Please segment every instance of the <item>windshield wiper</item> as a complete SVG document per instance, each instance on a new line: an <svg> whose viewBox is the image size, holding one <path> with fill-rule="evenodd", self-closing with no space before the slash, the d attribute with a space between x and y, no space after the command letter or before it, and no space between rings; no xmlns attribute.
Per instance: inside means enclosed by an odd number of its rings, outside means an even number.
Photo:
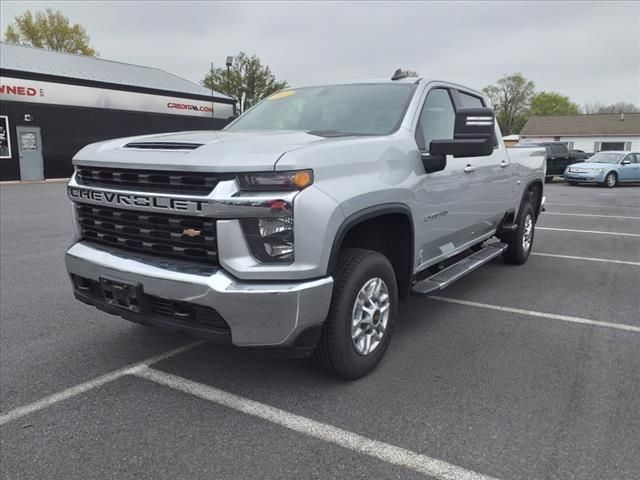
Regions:
<svg viewBox="0 0 640 480"><path fill-rule="evenodd" d="M305 133L312 135L324 137L328 138L348 136L352 136L356 134L347 132L343 132L335 130L310 130Z"/></svg>

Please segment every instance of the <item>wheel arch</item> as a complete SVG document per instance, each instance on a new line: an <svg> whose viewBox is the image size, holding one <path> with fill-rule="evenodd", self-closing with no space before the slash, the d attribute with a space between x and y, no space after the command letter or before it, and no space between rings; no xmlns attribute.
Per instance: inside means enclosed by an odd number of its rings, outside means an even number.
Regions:
<svg viewBox="0 0 640 480"><path fill-rule="evenodd" d="M522 209L526 201L531 201L537 220L541 212L544 188L543 179L537 178L530 181L526 186L523 191L518 211L518 220L519 220Z"/></svg>
<svg viewBox="0 0 640 480"><path fill-rule="evenodd" d="M403 299L409 296L413 271L415 232L411 210L405 203L389 203L372 206L354 213L346 218L339 227L333 241L327 271L330 276L334 273L340 251L343 247L353 247L368 248L385 254L393 265L397 280L399 297ZM358 234L366 232L367 228L397 223L402 222L400 228L392 229L386 229L385 233L374 238L367 236L366 240ZM393 239L399 240L405 244L393 249L389 240ZM386 238L387 242L383 242Z"/></svg>

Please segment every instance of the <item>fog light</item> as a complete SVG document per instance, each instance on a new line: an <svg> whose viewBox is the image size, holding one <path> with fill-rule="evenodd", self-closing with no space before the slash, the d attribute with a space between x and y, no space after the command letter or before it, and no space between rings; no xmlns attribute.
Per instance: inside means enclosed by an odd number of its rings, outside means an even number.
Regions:
<svg viewBox="0 0 640 480"><path fill-rule="evenodd" d="M293 218L290 216L282 216L278 217L269 217L254 219L244 219L241 221L251 252L256 259L263 262L291 262L294 258Z"/></svg>

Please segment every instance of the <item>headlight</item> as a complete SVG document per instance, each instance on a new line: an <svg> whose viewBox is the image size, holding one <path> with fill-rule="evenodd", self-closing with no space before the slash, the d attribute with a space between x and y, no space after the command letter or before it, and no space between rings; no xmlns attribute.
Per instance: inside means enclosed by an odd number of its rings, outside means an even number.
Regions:
<svg viewBox="0 0 640 480"><path fill-rule="evenodd" d="M293 216L280 216L276 217L272 217L245 219L240 220L251 251L254 257L261 262L293 262L294 255Z"/></svg>
<svg viewBox="0 0 640 480"><path fill-rule="evenodd" d="M241 191L285 191L302 190L313 183L313 174L312 170L298 170L300 171L272 172L240 174L236 177Z"/></svg>

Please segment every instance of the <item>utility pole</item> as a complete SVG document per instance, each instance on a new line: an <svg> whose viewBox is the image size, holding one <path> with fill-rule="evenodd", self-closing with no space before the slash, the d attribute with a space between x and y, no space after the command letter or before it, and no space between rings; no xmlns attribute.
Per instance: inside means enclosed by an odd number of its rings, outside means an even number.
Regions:
<svg viewBox="0 0 640 480"><path fill-rule="evenodd" d="M232 93L231 85L230 72L230 67L232 66L233 60L233 56L228 56L226 57L227 79L227 89L226 94L229 96L233 96ZM234 107L234 115L235 113L235 105Z"/></svg>
<svg viewBox="0 0 640 480"><path fill-rule="evenodd" d="M212 121L212 125L214 122L214 95L213 82L214 66L213 62L211 62L210 69L210 76L211 96L211 105Z"/></svg>

